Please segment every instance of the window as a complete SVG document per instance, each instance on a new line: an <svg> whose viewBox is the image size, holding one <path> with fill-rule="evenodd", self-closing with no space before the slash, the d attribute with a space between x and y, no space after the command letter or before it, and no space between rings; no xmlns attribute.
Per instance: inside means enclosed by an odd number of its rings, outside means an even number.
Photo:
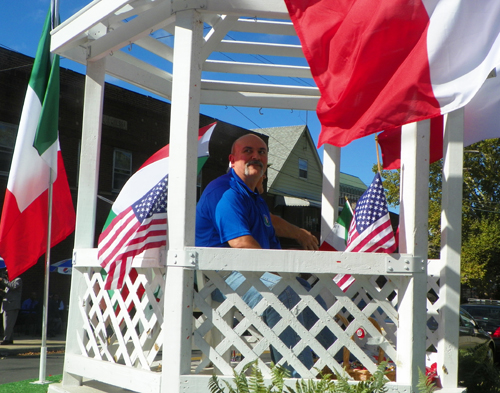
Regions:
<svg viewBox="0 0 500 393"><path fill-rule="evenodd" d="M0 122L0 175L4 176L8 176L9 174L11 164L15 145L17 130L18 127L12 124Z"/></svg>
<svg viewBox="0 0 500 393"><path fill-rule="evenodd" d="M132 153L124 150L115 149L113 159L113 168L112 191L115 192L119 192L123 186L132 174Z"/></svg>
<svg viewBox="0 0 500 393"><path fill-rule="evenodd" d="M299 178L306 179L307 179L308 171L308 164L307 160L299 158Z"/></svg>

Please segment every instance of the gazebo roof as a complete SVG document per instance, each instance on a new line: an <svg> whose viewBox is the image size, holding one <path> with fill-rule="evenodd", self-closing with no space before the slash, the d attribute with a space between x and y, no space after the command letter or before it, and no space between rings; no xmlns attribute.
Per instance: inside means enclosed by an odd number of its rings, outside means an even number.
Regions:
<svg viewBox="0 0 500 393"><path fill-rule="evenodd" d="M283 0L206 0L190 1L170 0L108 1L96 0L57 27L52 33L51 51L81 64L96 61L108 55L105 73L171 101L172 87L173 40L176 12L188 9L196 9L202 13L204 25L204 43L201 52L202 65L201 104L247 106L251 107L314 110L319 97L319 92L314 82Z"/></svg>

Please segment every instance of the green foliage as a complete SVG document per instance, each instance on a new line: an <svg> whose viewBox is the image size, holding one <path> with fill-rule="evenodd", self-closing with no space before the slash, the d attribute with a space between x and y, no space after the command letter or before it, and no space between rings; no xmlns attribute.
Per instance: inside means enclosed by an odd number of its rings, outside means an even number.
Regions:
<svg viewBox="0 0 500 393"><path fill-rule="evenodd" d="M492 288L500 288L500 281L495 281L500 275L500 267L496 262L500 256L500 189L498 185L500 181L500 147L499 138L482 141L465 148L463 166L462 243L462 283L478 289L480 297L499 297L500 293L492 293ZM441 202L443 161L441 160L429 165L429 195L428 248L429 258L439 258L441 243ZM398 206L400 189L400 170L394 171L382 171L387 201L390 206ZM376 171L376 165L372 170Z"/></svg>
<svg viewBox="0 0 500 393"><path fill-rule="evenodd" d="M234 386L226 381L224 381L228 393L334 393L383 393L387 392L386 384L388 380L384 377L387 364L384 362L379 365L377 370L367 381L363 381L356 383L350 383L346 374L342 375L335 373L338 380L334 381L331 374L322 374L320 380L311 380L297 379L295 385L295 389L289 386L285 386L285 378L289 378L290 374L286 369L280 366L272 366L272 384L266 387L261 373L256 362L246 365L241 373L234 373ZM220 385L217 376L213 375L209 383L209 388L211 393L224 393L225 391ZM246 372L251 367L251 376L247 379Z"/></svg>
<svg viewBox="0 0 500 393"><path fill-rule="evenodd" d="M459 385L467 388L467 393L500 393L500 372L494 364L494 363L488 360L487 352L488 348L484 345L475 349L465 350L460 350L459 355L459 367L458 371L459 381Z"/></svg>
<svg viewBox="0 0 500 393"><path fill-rule="evenodd" d="M419 381L417 385L417 391L420 393L431 393L435 392L437 388L435 384L420 370L419 371Z"/></svg>
<svg viewBox="0 0 500 393"><path fill-rule="evenodd" d="M228 381L223 381L226 386L228 393L281 393L285 392L284 380L290 376L289 370L281 366L272 366L272 384L266 387L262 373L257 364L257 361L246 364L240 373L234 372L234 387ZM209 383L209 388L211 393L224 393L225 391L220 385L217 376L213 375ZM250 368L250 378L246 375Z"/></svg>

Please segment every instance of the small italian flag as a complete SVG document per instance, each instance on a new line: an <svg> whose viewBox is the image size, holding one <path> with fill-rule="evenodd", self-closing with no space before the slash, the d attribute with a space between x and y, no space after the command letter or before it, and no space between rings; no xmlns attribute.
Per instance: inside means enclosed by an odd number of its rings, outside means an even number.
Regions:
<svg viewBox="0 0 500 393"><path fill-rule="evenodd" d="M353 217L353 212L351 206L347 200L332 230L328 235L320 246L320 250L327 251L344 251L346 247L348 236L349 227Z"/></svg>
<svg viewBox="0 0 500 393"><path fill-rule="evenodd" d="M328 235L320 246L320 250L325 251L345 251L348 237L349 228L354 215L351 206L347 200L332 230ZM334 282L345 292L348 288L355 280L350 274L337 274L334 278Z"/></svg>
<svg viewBox="0 0 500 393"><path fill-rule="evenodd" d="M18 276L36 263L39 257L46 252L47 244L49 189L49 183L52 182L53 188L52 194L51 247L63 240L74 231L75 223L75 213L60 150L58 136L59 98L59 57L50 54L50 40L51 12L49 12L44 25L26 95L19 126L7 187L0 224L0 255L5 261L11 279Z"/></svg>

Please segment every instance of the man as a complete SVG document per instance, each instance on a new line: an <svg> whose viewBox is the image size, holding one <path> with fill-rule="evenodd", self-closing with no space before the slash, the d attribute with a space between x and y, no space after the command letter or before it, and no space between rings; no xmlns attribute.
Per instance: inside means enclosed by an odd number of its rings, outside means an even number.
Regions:
<svg viewBox="0 0 500 393"><path fill-rule="evenodd" d="M234 142L229 158L231 165L231 170L208 185L200 199L197 206L196 231L196 244L200 246L246 248L281 248L277 236L295 239L304 249L313 250L318 250L318 239L309 232L290 223L279 217L270 214L265 202L255 190L263 178L268 159L267 152L267 147L264 141L254 134L247 134ZM233 226L237 217L240 228L247 227L241 234ZM263 220L253 220L254 216L249 213L257 213ZM234 235L230 242L226 239ZM253 199L252 204L247 198ZM264 243L259 245L259 240Z"/></svg>
<svg viewBox="0 0 500 393"><path fill-rule="evenodd" d="M13 345L13 331L21 307L22 285L22 281L20 277L18 277L11 281L8 280L8 273L6 270L4 274L0 276L0 288L6 292L3 299L2 306L4 329L4 339L0 343L0 345Z"/></svg>
<svg viewBox="0 0 500 393"><path fill-rule="evenodd" d="M196 228L196 246L205 247L221 247L267 249L281 249L280 244L277 235L294 237L305 249L317 249L317 239L308 232L293 225L278 217L273 220L266 203L259 194L258 186L263 177L268 161L268 150L264 140L253 134L247 134L234 142L229 158L231 167L229 172L210 183L204 191L197 205ZM288 308L292 308L299 300L298 295L288 286L278 297ZM299 337L291 328L287 328L279 337L288 348L292 347L299 341ZM227 284L235 291L245 280L244 276L237 272L232 272L226 279ZM252 308L261 300L262 296L252 287L242 298ZM263 316L268 326L273 327L282 317L273 309L268 307ZM315 323L315 315L309 310L298 315L299 321L308 329ZM264 273L260 280L270 288L274 287L282 278L272 273ZM311 368L313 364L311 351L307 347L298 357L306 367ZM326 348L334 339L329 331L323 337L317 336ZM282 355L271 347L271 352L274 363L280 360ZM222 293L214 291L215 300L223 301ZM298 280L307 288L309 284L303 280ZM292 376L299 376L291 368Z"/></svg>

